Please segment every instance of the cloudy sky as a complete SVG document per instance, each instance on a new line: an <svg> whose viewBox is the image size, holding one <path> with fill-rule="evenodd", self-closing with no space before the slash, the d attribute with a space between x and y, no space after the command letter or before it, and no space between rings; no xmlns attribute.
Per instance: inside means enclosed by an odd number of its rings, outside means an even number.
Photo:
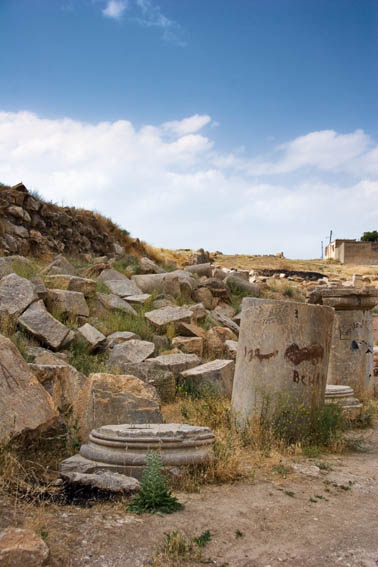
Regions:
<svg viewBox="0 0 378 567"><path fill-rule="evenodd" d="M0 0L0 182L12 184L21 181L53 202L96 209L147 242L164 247L206 248L231 253L261 254L282 251L290 258L316 258L331 228L336 238L358 238L366 230L378 229L378 65L378 0L83 0Z"/></svg>

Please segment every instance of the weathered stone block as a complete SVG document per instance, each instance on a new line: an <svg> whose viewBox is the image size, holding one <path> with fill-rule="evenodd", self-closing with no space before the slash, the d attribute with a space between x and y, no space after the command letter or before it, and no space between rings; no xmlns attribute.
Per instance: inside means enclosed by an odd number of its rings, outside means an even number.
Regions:
<svg viewBox="0 0 378 567"><path fill-rule="evenodd" d="M110 353L109 362L109 367L116 369L121 367L122 363L138 363L143 361L152 355L155 350L155 346L153 342L131 339L115 346Z"/></svg>
<svg viewBox="0 0 378 567"><path fill-rule="evenodd" d="M64 325L58 321L48 313L42 300L32 303L28 308L18 319L19 324L27 331L36 338L54 350L58 350L63 344L69 333L69 329Z"/></svg>
<svg viewBox="0 0 378 567"><path fill-rule="evenodd" d="M181 379L194 383L198 388L209 388L214 391L231 399L235 365L233 360L215 360L180 373Z"/></svg>

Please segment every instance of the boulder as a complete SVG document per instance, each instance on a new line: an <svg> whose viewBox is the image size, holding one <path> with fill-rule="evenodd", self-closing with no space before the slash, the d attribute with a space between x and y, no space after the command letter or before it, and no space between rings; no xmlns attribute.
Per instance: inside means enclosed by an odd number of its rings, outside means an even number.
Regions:
<svg viewBox="0 0 378 567"><path fill-rule="evenodd" d="M105 269L98 275L97 280L102 282L113 281L129 281L129 279L125 275L118 271L113 269Z"/></svg>
<svg viewBox="0 0 378 567"><path fill-rule="evenodd" d="M154 387L146 384L141 380L133 376L99 373L101 374L91 374L82 388L79 395L74 403L74 415L78 421L79 430L82 440L87 440L91 430L98 427L118 423L136 424L141 423L162 423L162 418L158 396Z"/></svg>
<svg viewBox="0 0 378 567"><path fill-rule="evenodd" d="M135 282L126 278L123 280L107 280L104 282L106 286L110 291L110 292L123 298L127 298L129 296L134 296L142 293L142 292L135 283Z"/></svg>
<svg viewBox="0 0 378 567"><path fill-rule="evenodd" d="M133 316L137 316L136 312L129 303L122 299L118 295L110 294L103 294L99 293L97 296L102 305L105 309L112 310L117 310L122 311L129 314Z"/></svg>
<svg viewBox="0 0 378 567"><path fill-rule="evenodd" d="M56 314L57 316L64 315L75 318L79 316L88 317L89 315L89 309L84 297L83 293L74 291L69 291L58 289L49 289L45 301L48 310L52 313Z"/></svg>
<svg viewBox="0 0 378 567"><path fill-rule="evenodd" d="M227 285L231 292L235 291L240 292L244 292L256 297L260 296L260 289L258 285L254 283L250 283L247 279L243 278L241 274L230 274L225 278L224 283Z"/></svg>
<svg viewBox="0 0 378 567"><path fill-rule="evenodd" d="M230 399L232 395L233 379L234 375L235 365L233 360L215 360L185 371L181 372L180 377L186 382L190 381L200 388L204 387L208 387L212 390L214 389L217 393L225 396Z"/></svg>
<svg viewBox="0 0 378 567"><path fill-rule="evenodd" d="M41 273L45 275L61 274L76 275L76 270L70 263L63 255L58 255L53 262L48 265Z"/></svg>
<svg viewBox="0 0 378 567"><path fill-rule="evenodd" d="M166 272L159 266L153 262L153 261L146 257L142 257L140 260L140 266L144 274L161 274Z"/></svg>
<svg viewBox="0 0 378 567"><path fill-rule="evenodd" d="M41 567L47 564L49 556L49 548L40 536L30 529L24 529L12 527L8 527L0 533L0 564L3 567Z"/></svg>
<svg viewBox="0 0 378 567"><path fill-rule="evenodd" d="M178 336L172 339L172 346L179 348L183 352L189 354L195 354L202 359L203 353L204 338L199 337L192 337Z"/></svg>
<svg viewBox="0 0 378 567"><path fill-rule="evenodd" d="M215 300L209 288L203 287L199 287L198 289L194 291L193 295L193 299L196 301L201 302L205 308L206 309L211 310L215 308L217 303L219 299Z"/></svg>
<svg viewBox="0 0 378 567"><path fill-rule="evenodd" d="M120 331L112 333L106 337L106 348L110 349L114 348L114 346L121 344L132 339L137 339L141 340L139 336L132 332L126 331Z"/></svg>
<svg viewBox="0 0 378 567"><path fill-rule="evenodd" d="M106 338L103 334L90 324L87 323L77 329L77 337L85 342L90 353L100 349L105 346Z"/></svg>
<svg viewBox="0 0 378 567"><path fill-rule="evenodd" d="M52 399L40 384L15 346L10 340L0 335L0 445L24 433L46 429L55 424L58 416Z"/></svg>
<svg viewBox="0 0 378 567"><path fill-rule="evenodd" d="M138 363L143 361L152 355L155 350L155 345L151 342L133 339L131 339L115 346L110 353L109 362L109 367L113 369L120 368L122 363Z"/></svg>
<svg viewBox="0 0 378 567"><path fill-rule="evenodd" d="M156 362L163 368L171 371L176 377L183 371L192 368L201 364L201 359L197 355L193 354L169 354L167 355L161 355L152 359L150 359L151 363Z"/></svg>
<svg viewBox="0 0 378 567"><path fill-rule="evenodd" d="M110 493L128 495L134 494L140 490L140 484L138 480L129 476L115 472L99 470L93 473L67 472L61 472L61 477L66 483L80 488L84 487Z"/></svg>
<svg viewBox="0 0 378 567"><path fill-rule="evenodd" d="M58 350L63 344L69 334L70 330L48 313L42 300L32 303L28 308L18 319L19 324L29 333L37 339L45 344L54 350Z"/></svg>
<svg viewBox="0 0 378 567"><path fill-rule="evenodd" d="M132 279L142 291L144 293L162 293L176 297L181 294L184 295L196 288L198 284L191 274L189 272L182 270L176 270L172 272L161 274L137 275L132 276Z"/></svg>
<svg viewBox="0 0 378 567"><path fill-rule="evenodd" d="M61 413L68 413L72 407L74 400L77 396L86 379L84 375L68 364L62 362L58 364L37 364L33 363L29 364L29 368L52 398L55 406Z"/></svg>
<svg viewBox="0 0 378 567"><path fill-rule="evenodd" d="M32 283L28 280L13 273L3 277L0 281L0 318L2 313L3 315L16 318L24 312L30 304L38 299Z"/></svg>
<svg viewBox="0 0 378 567"><path fill-rule="evenodd" d="M181 322L190 322L192 318L192 311L185 307L178 307L168 306L160 309L154 310L146 313L145 316L152 324L161 329L166 328L169 324L173 323L173 324Z"/></svg>
<svg viewBox="0 0 378 567"><path fill-rule="evenodd" d="M83 293L85 297L90 298L95 297L96 293L96 281L91 279L76 276L61 274L51 275L45 277L45 282L47 287L51 288L78 292Z"/></svg>

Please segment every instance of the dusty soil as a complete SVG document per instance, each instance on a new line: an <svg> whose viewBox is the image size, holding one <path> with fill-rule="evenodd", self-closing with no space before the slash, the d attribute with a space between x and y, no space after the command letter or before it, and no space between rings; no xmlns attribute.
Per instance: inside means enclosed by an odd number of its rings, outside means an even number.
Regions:
<svg viewBox="0 0 378 567"><path fill-rule="evenodd" d="M125 503L99 503L90 508L50 505L39 507L3 497L0 501L0 529L10 525L29 526L44 534L51 551L51 566L77 567L86 565L96 567L140 567L153 564L152 557L163 541L165 532L180 530L190 537L196 537L208 529L211 533L211 541L203 550L202 562L178 560L174 565L199 565L204 563L226 567L275 567L283 564L292 567L376 567L378 563L378 428L363 433L364 443L345 455L323 455L316 459L293 458L284 460L286 466L298 462L303 467L308 467L320 461L331 467L332 471L320 470L315 477L309 476L306 468L300 471L293 470L285 475L273 471L268 457L263 468L257 469L254 480L240 482L230 485L204 487L196 494L179 493L178 498L185 506L184 510L168 516L136 516L125 511ZM167 558L161 565L171 565Z"/></svg>

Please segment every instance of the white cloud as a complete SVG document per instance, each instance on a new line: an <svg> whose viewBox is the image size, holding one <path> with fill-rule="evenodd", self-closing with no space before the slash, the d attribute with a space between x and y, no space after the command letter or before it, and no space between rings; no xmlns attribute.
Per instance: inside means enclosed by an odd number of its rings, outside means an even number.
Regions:
<svg viewBox="0 0 378 567"><path fill-rule="evenodd" d="M122 16L127 7L127 4L125 0L108 0L106 5L104 9L102 11L103 15L114 19L119 20Z"/></svg>
<svg viewBox="0 0 378 567"><path fill-rule="evenodd" d="M139 237L157 245L168 247L201 247L228 252L273 253L282 250L290 257L317 257L320 252L320 242L331 227L337 237L358 237L366 230L377 229L378 194L377 147L363 131L344 134L328 131L310 133L283 144L269 156L249 157L244 149L222 156L218 153L213 140L200 130L213 122L210 116L197 114L183 119L136 129L131 122L124 120L91 124L69 119L49 120L28 112L0 112L0 181L12 184L22 180L29 188L38 190L47 199L99 210Z"/></svg>

